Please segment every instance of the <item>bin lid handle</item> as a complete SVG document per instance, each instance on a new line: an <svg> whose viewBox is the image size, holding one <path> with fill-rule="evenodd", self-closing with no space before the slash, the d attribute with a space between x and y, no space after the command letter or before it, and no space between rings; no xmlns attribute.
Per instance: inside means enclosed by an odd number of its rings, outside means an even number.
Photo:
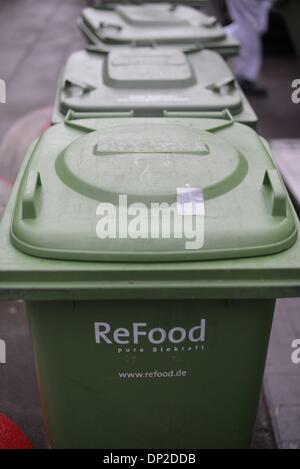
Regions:
<svg viewBox="0 0 300 469"><path fill-rule="evenodd" d="M84 93L92 91L96 89L97 88L93 85L89 83L76 79L70 78L66 78L63 85L64 89L72 88L73 87L79 87Z"/></svg>
<svg viewBox="0 0 300 469"><path fill-rule="evenodd" d="M215 126L211 127L205 130L212 133L216 131L221 130L234 124L235 121L231 113L228 109L224 110L219 112L205 112L197 111L193 112L193 111L189 112L189 111L185 112L175 111L164 111L163 113L164 117L176 117L197 118L216 119L224 121Z"/></svg>
<svg viewBox="0 0 300 469"><path fill-rule="evenodd" d="M95 119L104 118L127 117L134 117L134 111L114 112L76 112L70 109L68 111L64 120L65 125L85 132L91 132L96 130L94 127L84 124L76 122L76 120Z"/></svg>
<svg viewBox="0 0 300 469"><path fill-rule="evenodd" d="M263 181L263 185L267 192L266 192L269 197L271 197L271 210L272 216L286 217L287 213L287 201L286 190L277 169L275 168L266 170Z"/></svg>
<svg viewBox="0 0 300 469"><path fill-rule="evenodd" d="M97 28L97 33L99 34L100 38L104 38L105 36L105 30L110 29L112 29L116 31L116 32L120 32L123 29L121 25L113 23L104 22L100 22Z"/></svg>
<svg viewBox="0 0 300 469"><path fill-rule="evenodd" d="M220 93L223 88L228 89L228 91L232 91L236 89L236 81L234 77L227 77L217 82L214 82L206 86L206 88L214 92L219 93Z"/></svg>
<svg viewBox="0 0 300 469"><path fill-rule="evenodd" d="M218 23L218 21L216 17L214 16L210 16L201 23L201 26L208 28L212 28L216 26Z"/></svg>
<svg viewBox="0 0 300 469"><path fill-rule="evenodd" d="M40 208L42 195L42 187L41 178L39 172L35 170L30 170L28 173L27 180L23 196L22 205L22 219L33 219L37 217Z"/></svg>

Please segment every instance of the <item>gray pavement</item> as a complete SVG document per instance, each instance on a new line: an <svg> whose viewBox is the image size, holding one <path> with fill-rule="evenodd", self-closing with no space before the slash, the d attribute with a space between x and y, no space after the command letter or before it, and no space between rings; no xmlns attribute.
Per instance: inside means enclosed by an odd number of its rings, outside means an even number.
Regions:
<svg viewBox="0 0 300 469"><path fill-rule="evenodd" d="M46 442L37 388L31 341L24 304L23 302L0 302L0 338L6 342L6 364L0 364L0 413L3 413L13 420L26 434L36 448L42 448L46 447Z"/></svg>
<svg viewBox="0 0 300 469"><path fill-rule="evenodd" d="M0 0L0 77L7 81L7 104L0 104L0 200L0 213L10 189L9 184L13 182L27 145L48 124L59 70L70 52L83 46L85 42L75 24L75 20L85 2L77 0ZM253 448L294 448L300 446L300 365L293 365L291 359L291 341L300 337L300 300L278 300L273 326L263 388L253 443ZM0 337L7 342L7 365L0 365L0 410L13 419L28 435L36 447L41 448L46 446L35 377L31 343L23 302L1 302L0 307ZM300 138L299 124L300 106L292 105L290 99L290 83L299 68L299 64L293 56L285 57L267 57L262 80L271 90L268 100L252 100L261 121L260 132L268 138Z"/></svg>
<svg viewBox="0 0 300 469"><path fill-rule="evenodd" d="M288 299L286 300L278 300L277 304L269 348L268 360L265 373L264 386L265 394L276 442L279 448L300 449L300 364L292 364L291 355L293 350L291 346L292 342L296 339L300 339L300 299Z"/></svg>
<svg viewBox="0 0 300 469"><path fill-rule="evenodd" d="M0 5L0 77L6 81L7 90L7 105L0 105L0 141L8 129L15 123L17 119L27 113L52 104L54 97L59 70L70 53L75 50L83 47L87 43L76 26L76 19L81 9L86 3L82 0L1 0ZM6 176L6 172L2 176Z"/></svg>

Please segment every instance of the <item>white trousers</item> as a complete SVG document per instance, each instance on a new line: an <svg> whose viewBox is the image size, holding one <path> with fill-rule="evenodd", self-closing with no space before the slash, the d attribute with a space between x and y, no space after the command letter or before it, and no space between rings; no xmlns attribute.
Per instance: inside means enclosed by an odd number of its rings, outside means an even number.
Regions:
<svg viewBox="0 0 300 469"><path fill-rule="evenodd" d="M227 33L232 36L240 42L241 48L239 56L231 60L232 67L236 75L240 78L252 81L256 81L260 72L262 64L262 34L266 32L268 27L269 12L272 4L272 0L227 0L227 6L233 22L225 28Z"/></svg>

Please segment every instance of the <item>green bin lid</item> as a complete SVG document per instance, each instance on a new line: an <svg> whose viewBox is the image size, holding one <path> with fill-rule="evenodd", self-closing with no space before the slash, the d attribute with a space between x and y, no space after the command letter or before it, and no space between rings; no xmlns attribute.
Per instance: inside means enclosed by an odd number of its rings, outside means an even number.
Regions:
<svg viewBox="0 0 300 469"><path fill-rule="evenodd" d="M58 102L59 110L65 115L69 109L80 112L116 111L133 110L140 115L160 115L163 110L192 111L216 111L227 109L239 119L239 115L245 108L250 106L238 85L230 69L226 63L217 53L207 50L185 53L175 49L127 48L104 53L98 50L91 52L83 50L73 53L69 58L62 72L58 92ZM250 121L257 121L253 111L252 116L248 115ZM241 117L245 123L246 117Z"/></svg>
<svg viewBox="0 0 300 469"><path fill-rule="evenodd" d="M190 7L181 5L175 7L169 4L162 4L158 5L126 6L121 5L117 6L112 11L103 9L84 8L81 14L81 18L86 26L91 30L99 40L109 44L117 44L144 43L148 44L154 42L158 44L183 43L200 43L207 46L211 43L224 40L226 36L224 30L214 17L210 17L201 12Z"/></svg>
<svg viewBox="0 0 300 469"><path fill-rule="evenodd" d="M297 228L292 207L280 177L265 145L253 129L233 121L227 112L195 118L183 118L171 113L162 118L87 116L82 118L71 113L65 122L54 126L45 132L34 147L20 185L11 227L11 240L17 249L33 256L66 260L111 261L183 261L239 258L277 253L290 247L297 239ZM182 216L185 205L184 198L193 199L193 193L198 201L204 226L204 245L196 249L187 249L184 237L177 238L171 228L169 238L152 237L150 222L143 236L136 239L121 234L134 217L132 211L126 222L123 217L117 226L115 237L105 237L99 226L99 208L108 203L115 211L116 216L120 215L120 196L125 197L128 205L138 203L149 209L152 203L174 205ZM197 215L193 211L190 215L193 222ZM149 213L141 215L148 219Z"/></svg>
<svg viewBox="0 0 300 469"><path fill-rule="evenodd" d="M69 58L62 72L57 91L57 107L62 114L66 114L69 109L80 112L116 111L133 110L140 115L159 115L164 110L201 111L217 111L225 109L229 109L231 113L246 122L247 117L239 116L244 109L250 106L240 89L229 67L219 54L208 50L194 51L186 54L176 49L127 48L104 53L98 50L91 52L83 50L73 53ZM248 113L248 120L256 122L256 116L252 110L252 116ZM53 121L62 120L54 116Z"/></svg>
<svg viewBox="0 0 300 469"><path fill-rule="evenodd" d="M94 0L90 3L93 8L101 8L114 9L115 5L119 4L130 5L128 4L137 5L157 4L161 4L161 0L145 0L147 1L139 0ZM181 0L181 4L189 5L196 7L202 7L206 5L208 0ZM167 3L171 6L178 6L178 1L174 0L171 0Z"/></svg>
<svg viewBox="0 0 300 469"><path fill-rule="evenodd" d="M189 23L183 14L178 14L178 7L168 4L162 4L156 5L146 4L142 6L138 5L124 5L120 4L115 6L114 11L128 24L140 27L151 27L185 26Z"/></svg>
<svg viewBox="0 0 300 469"><path fill-rule="evenodd" d="M156 45L183 50L186 50L188 44L194 47L200 47L215 51L222 55L224 57L236 56L239 52L240 46L239 42L232 37L227 35L224 39L218 41L204 42L200 40L190 40L189 37L187 42L180 42L176 39L168 42L161 43L153 40L134 41L119 43L110 43L100 40L96 33L86 24L82 17L77 18L77 24L81 31L86 37L91 44L99 46L103 49L110 50L118 49L130 46L133 47L143 47L150 46L152 47Z"/></svg>

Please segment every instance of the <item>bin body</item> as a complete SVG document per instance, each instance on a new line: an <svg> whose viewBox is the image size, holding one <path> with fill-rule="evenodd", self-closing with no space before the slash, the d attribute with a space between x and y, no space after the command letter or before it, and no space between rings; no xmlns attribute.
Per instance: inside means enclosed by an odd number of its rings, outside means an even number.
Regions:
<svg viewBox="0 0 300 469"><path fill-rule="evenodd" d="M151 300L128 301L73 301L31 302L27 304L34 346L38 378L49 443L52 448L240 448L250 446L260 391L274 307L274 300L170 300L159 301ZM106 331L109 326L110 330L105 336L112 344L106 343L101 336L97 344L95 331ZM122 337L113 334L121 328ZM137 338L132 334L135 327L139 334Z"/></svg>

